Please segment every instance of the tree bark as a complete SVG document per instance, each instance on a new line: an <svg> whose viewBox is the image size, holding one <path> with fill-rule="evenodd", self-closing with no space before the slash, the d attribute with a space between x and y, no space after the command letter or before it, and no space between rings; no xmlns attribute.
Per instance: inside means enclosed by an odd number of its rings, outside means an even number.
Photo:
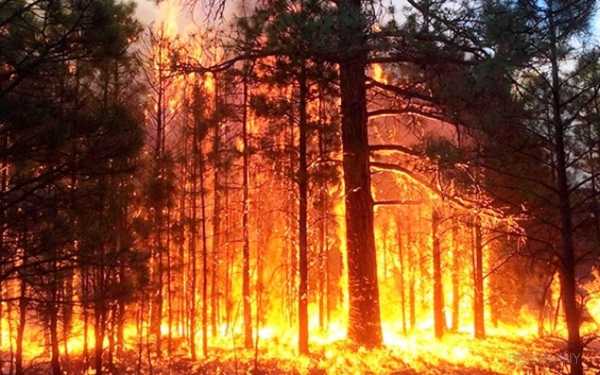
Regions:
<svg viewBox="0 0 600 375"><path fill-rule="evenodd" d="M456 333L459 329L460 315L460 262L459 256L460 258L458 243L458 230L457 223L453 223L452 232L452 321L451 330Z"/></svg>
<svg viewBox="0 0 600 375"><path fill-rule="evenodd" d="M554 1L550 0L549 18L551 46L551 71L552 107L553 111L552 122L554 132L553 136L554 140L556 169L556 181L558 190L561 243L562 250L560 279L561 283L562 299L568 334L567 350L568 348L571 375L583 375L582 357L583 353L583 345L580 333L581 318L579 304L577 300L577 288L575 246L573 236L573 215L571 205L565 139L565 128L562 117L563 113L561 94L561 83L559 75L558 56L557 28L554 22Z"/></svg>
<svg viewBox="0 0 600 375"><path fill-rule="evenodd" d="M50 307L50 328L49 326L50 333L51 355L51 367L53 375L61 375L60 357L59 350L58 322L57 291L57 285L53 283L52 287L53 289L53 300Z"/></svg>
<svg viewBox="0 0 600 375"><path fill-rule="evenodd" d="M360 0L344 0L339 5L343 21L340 33L342 45L347 46L347 54L339 65L340 77L342 123L343 164L345 192L349 304L348 336L353 342L366 347L379 347L382 343L376 253L374 236L373 209L370 181L365 73L367 59L366 38L364 34L364 18L362 13Z"/></svg>
<svg viewBox="0 0 600 375"><path fill-rule="evenodd" d="M433 303L434 333L436 338L440 338L443 336L445 328L444 306L442 276L441 263L441 254L439 233L440 215L437 209L433 207L432 212L432 227L433 275Z"/></svg>
<svg viewBox="0 0 600 375"><path fill-rule="evenodd" d="M202 287L202 346L204 358L208 355L208 316L207 312L208 306L208 258L208 253L206 233L206 214L205 193L204 188L205 184L204 179L204 158L200 149L198 157L199 157L199 164L200 190L201 210L202 220L201 218L202 242L202 264L203 268Z"/></svg>
<svg viewBox="0 0 600 375"><path fill-rule="evenodd" d="M299 322L299 334L298 338L299 352L303 354L308 354L308 341L309 337L308 326L308 254L307 250L308 242L307 212L308 190L307 149L307 114L306 110L307 100L307 93L306 70L302 65L299 80L299 163L298 178L299 200L299 277L300 277L298 294Z"/></svg>
<svg viewBox="0 0 600 375"><path fill-rule="evenodd" d="M214 125L213 150L213 210L212 233L213 238L212 243L211 302L211 333L214 338L217 334L217 329L219 305L219 291L218 274L220 271L220 264L219 260L221 256L220 252L221 240L221 225L220 221L221 215L221 197L220 174L220 152L221 144L220 123L218 120ZM219 93L219 84L216 74L214 77L215 87L214 94L215 102L214 112L218 118L220 115L221 107Z"/></svg>
<svg viewBox="0 0 600 375"><path fill-rule="evenodd" d="M197 274L197 258L196 254L197 238L197 199L198 155L199 151L197 130L194 128L192 135L192 143L191 190L191 201L190 206L192 219L191 221L190 236L189 257L191 273L190 288L189 331L190 339L190 353L193 361L197 358L195 338L196 332L196 296Z"/></svg>
<svg viewBox="0 0 600 375"><path fill-rule="evenodd" d="M485 323L484 300L483 268L483 259L482 238L480 218L477 215L474 219L474 240L473 269L474 291L474 301L473 305L474 319L474 334L476 338L485 338Z"/></svg>
<svg viewBox="0 0 600 375"><path fill-rule="evenodd" d="M405 250L404 248L405 244L402 237L402 230L400 216L397 219L396 231L397 230L398 253L399 257L399 283L400 295L401 307L402 329L404 335L407 335L407 328L406 305L405 276L405 269L404 258Z"/></svg>
<svg viewBox="0 0 600 375"><path fill-rule="evenodd" d="M242 276L243 319L244 325L244 343L246 348L252 348L253 344L252 333L252 321L250 287L250 257L249 234L249 161L248 118L248 81L249 69L246 65L243 80L243 116L242 120L243 154L243 208L242 221L243 243L242 255L243 259Z"/></svg>
<svg viewBox="0 0 600 375"><path fill-rule="evenodd" d="M23 360L23 344L26 321L27 314L26 313L28 303L27 302L27 286L25 281L23 275L21 275L20 289L19 304L19 321L17 327L16 347L15 360L15 375L24 375ZM26 264L25 259L22 263Z"/></svg>

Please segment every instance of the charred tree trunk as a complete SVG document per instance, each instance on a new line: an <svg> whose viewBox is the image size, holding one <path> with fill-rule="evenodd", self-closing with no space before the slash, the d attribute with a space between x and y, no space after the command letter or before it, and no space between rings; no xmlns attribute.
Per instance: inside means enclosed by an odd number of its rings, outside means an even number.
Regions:
<svg viewBox="0 0 600 375"><path fill-rule="evenodd" d="M474 240L473 269L474 291L474 301L473 305L474 321L474 334L476 338L484 338L485 336L484 288L483 277L483 251L481 225L479 216L474 217Z"/></svg>
<svg viewBox="0 0 600 375"><path fill-rule="evenodd" d="M172 279L172 264L171 241L171 205L167 203L166 232L166 245L167 271L166 279L167 278L166 286L167 290L167 327L168 331L167 336L167 348L169 357L171 357L173 350L173 302Z"/></svg>
<svg viewBox="0 0 600 375"><path fill-rule="evenodd" d="M408 295L409 303L409 316L410 328L412 332L416 327L416 312L415 269L415 257L414 250L415 242L413 230L413 226L409 222L408 233L407 254L407 258L409 261L408 267L409 277Z"/></svg>
<svg viewBox="0 0 600 375"><path fill-rule="evenodd" d="M397 230L398 253L399 259L399 279L400 299L401 307L402 329L404 335L407 335L408 331L407 328L406 305L405 277L404 253L405 253L404 244L402 236L402 229L399 216L397 219L396 231Z"/></svg>
<svg viewBox="0 0 600 375"><path fill-rule="evenodd" d="M197 199L198 155L199 151L197 130L193 127L192 140L191 191L191 204L190 202L191 213L190 244L189 251L190 269L191 273L190 288L189 329L190 350L192 361L197 358L195 341L196 329L196 296L197 274L197 258L196 254L197 238Z"/></svg>
<svg viewBox="0 0 600 375"><path fill-rule="evenodd" d="M233 303L231 295L232 285L233 255L229 241L226 241L224 245L225 249L225 268L224 293L225 315L225 321L228 333L231 326ZM228 173L225 173L224 180L224 184L225 188L224 193L224 212L226 213L224 227L224 238L229 238L229 229L231 226L229 211L230 203L230 196L228 186L229 177Z"/></svg>
<svg viewBox="0 0 600 375"><path fill-rule="evenodd" d="M452 321L451 330L456 333L459 329L460 315L460 262L459 256L460 258L458 243L458 230L457 223L453 223L452 232Z"/></svg>
<svg viewBox="0 0 600 375"><path fill-rule="evenodd" d="M583 375L582 357L583 353L583 345L580 333L581 313L577 298L576 259L573 235L573 214L570 194L571 190L569 183L565 138L565 125L563 121L563 101L561 94L560 70L558 64L558 52L559 44L557 40L557 28L554 18L555 11L554 6L554 1L551 0L548 14L550 31L552 110L553 139L556 167L556 178L559 204L561 244L562 250L560 279L561 283L562 299L568 335L568 347L571 375Z"/></svg>
<svg viewBox="0 0 600 375"><path fill-rule="evenodd" d="M95 313L95 325L94 329L95 337L95 365L96 375L101 375L103 372L103 364L102 360L103 352L103 345L104 337L106 326L106 312L103 303L100 301L96 302Z"/></svg>
<svg viewBox="0 0 600 375"><path fill-rule="evenodd" d="M442 277L441 262L441 254L439 232L440 214L436 208L432 208L432 226L433 274L433 303L434 333L436 338L440 338L443 336L445 328L444 306L443 293Z"/></svg>
<svg viewBox="0 0 600 375"><path fill-rule="evenodd" d="M366 347L376 347L381 345L382 339L380 316L376 253L374 235L373 210L370 182L365 74L367 59L366 38L363 31L364 23L360 0L344 0L339 5L345 21L340 32L341 41L347 48L348 53L339 65L340 77L342 123L343 164L345 193L349 302L348 336L353 342Z"/></svg>
<svg viewBox="0 0 600 375"><path fill-rule="evenodd" d="M69 356L68 339L70 338L72 322L73 310L73 279L74 277L72 269L67 269L64 282L63 291L62 315L63 325L62 332L63 348L65 361L68 365L70 363Z"/></svg>
<svg viewBox="0 0 600 375"><path fill-rule="evenodd" d="M58 321L58 290L57 280L55 279L52 286L52 300L49 307L50 308L49 315L50 321L49 328L50 334L51 356L51 367L53 375L61 375L60 357L59 350ZM53 277L56 278L56 270L54 270L55 274Z"/></svg>
<svg viewBox="0 0 600 375"><path fill-rule="evenodd" d="M89 360L89 345L88 341L89 323L89 279L88 268L84 265L81 272L81 285L83 317L83 350L84 362L87 367Z"/></svg>
<svg viewBox="0 0 600 375"><path fill-rule="evenodd" d="M23 360L23 345L26 322L27 313L26 313L28 304L27 301L27 285L24 278L24 275L21 275L20 289L19 304L19 321L17 327L16 347L15 360L15 375L24 375ZM26 265L26 259L24 259L23 264Z"/></svg>
<svg viewBox="0 0 600 375"><path fill-rule="evenodd" d="M217 334L217 328L219 309L219 298L220 294L218 280L218 274L220 270L219 260L221 256L220 252L221 242L221 225L220 221L221 217L221 197L220 174L220 149L221 145L220 122L214 123L213 152L213 204L212 237L212 257L211 288L211 333L214 338ZM215 106L214 111L218 117L220 112L219 85L217 77L215 75L215 89L214 93L215 99Z"/></svg>
<svg viewBox="0 0 600 375"><path fill-rule="evenodd" d="M243 154L243 206L242 221L243 243L242 255L243 259L242 276L243 319L244 325L244 343L246 348L252 348L253 344L252 336L252 318L251 307L250 284L250 255L249 232L249 157L248 122L248 83L249 67L246 65L243 80L243 116L242 120Z"/></svg>
<svg viewBox="0 0 600 375"><path fill-rule="evenodd" d="M319 187L319 214L320 219L319 226L319 250L320 270L319 274L320 286L320 328L323 329L329 325L332 306L330 302L330 258L328 242L328 207L329 203L327 191L327 184L325 183ZM318 93L318 130L319 161L324 162L327 156L326 140L325 135L325 126L323 111L323 91L321 86L319 86Z"/></svg>
<svg viewBox="0 0 600 375"><path fill-rule="evenodd" d="M299 200L299 275L300 278L298 294L299 322L299 334L298 338L299 352L303 354L308 354L308 341L309 337L308 326L308 230L307 218L308 210L307 206L308 202L308 185L307 152L307 88L306 71L304 65L302 65L299 80L299 165L298 178Z"/></svg>
<svg viewBox="0 0 600 375"><path fill-rule="evenodd" d="M203 355L206 357L208 353L208 316L207 312L208 306L208 258L208 253L206 233L206 209L204 185L205 187L204 176L205 169L204 162L204 158L200 149L198 156L199 160L200 193L201 211L202 251L203 272L202 281L202 343Z"/></svg>

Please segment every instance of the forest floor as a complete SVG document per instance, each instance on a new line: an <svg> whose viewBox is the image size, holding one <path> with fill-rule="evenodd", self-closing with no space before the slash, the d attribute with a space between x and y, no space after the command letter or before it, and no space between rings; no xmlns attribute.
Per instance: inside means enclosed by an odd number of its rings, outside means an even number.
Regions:
<svg viewBox="0 0 600 375"><path fill-rule="evenodd" d="M468 336L454 335L440 341L421 339L408 342L404 345L391 345L374 351L352 348L342 342L313 349L309 356L297 356L292 348L270 346L265 342L259 351L238 349L212 349L208 358L192 361L182 353L175 353L158 358L152 356L149 361L144 349L141 358L137 351L128 351L112 365L105 368L106 374L125 375L168 375L237 374L268 375L273 374L299 375L378 374L403 375L420 374L562 374L567 371L568 357L563 349L564 343L554 338L547 338L531 340L493 337L483 340L473 340ZM600 345L590 345L586 350L584 361L586 373L600 374ZM82 359L71 355L69 363L62 366L65 374L82 375L91 375L96 373L91 367L86 370ZM25 361L27 375L49 374L48 360L41 357ZM2 353L2 374L9 374L8 353Z"/></svg>

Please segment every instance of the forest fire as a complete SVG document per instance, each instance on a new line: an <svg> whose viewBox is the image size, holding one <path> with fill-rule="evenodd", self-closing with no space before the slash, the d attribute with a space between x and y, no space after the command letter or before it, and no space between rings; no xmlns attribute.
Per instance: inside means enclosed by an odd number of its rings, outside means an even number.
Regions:
<svg viewBox="0 0 600 375"><path fill-rule="evenodd" d="M486 2L407 1L398 21L395 8L365 1L269 0L253 2L162 0L155 5L158 18L146 28L135 18L133 4L110 0L46 1L0 0L0 375L61 374L558 374L580 375L600 370L600 348L595 341L600 317L600 210L598 176L600 53L579 40L592 17L594 1Z"/></svg>

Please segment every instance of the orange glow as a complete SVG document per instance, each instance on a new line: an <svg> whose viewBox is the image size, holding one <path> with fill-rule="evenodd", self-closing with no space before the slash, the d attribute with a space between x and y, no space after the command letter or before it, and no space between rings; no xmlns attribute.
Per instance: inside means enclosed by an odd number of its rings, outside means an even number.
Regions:
<svg viewBox="0 0 600 375"><path fill-rule="evenodd" d="M332 162L331 175L336 175L334 182L309 178L309 288L308 305L311 356L298 356L298 261L296 175L298 133L296 108L288 117L279 114L267 119L248 103L247 124L242 124L239 116L216 125L225 135L220 146L234 155L218 167L211 163L215 149L215 127L220 96L240 112L241 96L238 92L223 94L219 73L171 74L171 52L185 48L189 60L214 63L203 47L207 39L181 35L179 26L182 4L177 0L160 2L160 20L155 29L160 39L152 46L151 77L161 91L160 101L149 98L145 114L148 124L162 125L167 151L174 164L173 190L175 198L159 211L170 231L158 246L154 236L134 245L144 249L163 246L158 257L149 260L148 277L153 283L156 269L170 267L161 278L158 288L125 307L122 324L124 349L133 351L153 343L152 308L158 290L162 298L155 333L163 342L170 341L178 355L189 357L194 346L199 358L250 362L255 355L279 361L282 369L294 369L304 374L318 368L332 373L389 373L408 366L414 370L469 368L509 374L525 373L524 363L544 356L544 346L529 347L540 335L540 315L559 322L553 326L546 321L546 333L565 335L565 327L561 324L560 289L557 275L551 280L542 315L530 301L511 304L510 317L500 315L509 303L493 291L506 287L497 270L519 277L518 261L502 262L523 243L503 233L520 234L519 219L492 205L490 196L440 181L442 172L436 162L424 156L400 155L394 151L382 152L373 157L372 187L379 295L384 347L373 350L353 347L347 339L349 295L344 185L339 147L320 155L317 129L328 121L335 124L335 110L319 111L316 88L310 88L307 114L310 125L309 168L311 174L320 163ZM235 157L251 151L252 167L249 190L250 299L253 336L259 350L240 349L244 346L241 226L241 163ZM80 287L73 292L74 309L68 339L60 346L61 354L79 354L96 347L92 307L85 323L80 306L85 299ZM31 361L44 356L47 349L47 322L27 321L24 356ZM14 352L19 314L15 302L10 313L0 320L0 350ZM248 89L250 100L261 95L295 104L297 91L293 85L283 88L259 82ZM436 280L441 286L442 337L434 337L435 317L433 297ZM484 310L476 312L475 295L477 291L475 253L480 250ZM373 64L370 73L373 80L386 84L394 78L379 64ZM381 143L400 143L398 134L378 130L371 136ZM217 206L213 187L218 176L229 191L219 193L222 212L211 212ZM486 339L474 339L477 312L484 316ZM586 307L592 316L600 316L600 298L595 294L588 299ZM439 244L440 277L434 280L434 244ZM244 150L241 137L242 125L248 126L250 150ZM590 291L600 291L600 273L585 286ZM151 217L151 208L140 207L132 217ZM402 165L404 169L386 171L375 163ZM253 150L269 134L266 153ZM594 321L585 324L586 334L599 329ZM18 297L17 284L10 287L8 297ZM197 148L204 164L188 155ZM335 143L340 134L336 133L320 143ZM202 353L204 334L208 334L208 353ZM111 325L118 309L110 305ZM340 99L323 99L334 108ZM103 337L102 348L110 347L109 337ZM202 322L201 308L210 316ZM266 73L256 68L257 80ZM319 198L327 201L319 212ZM222 227L210 227L220 218ZM207 225L201 239L200 224ZM198 187L201 172L205 186ZM201 249L206 250L206 262L202 259ZM202 200L190 197L206 193ZM507 300L518 292L509 290ZM325 222L322 236L318 224ZM220 234L222 243L212 242ZM193 209L195 223L188 217Z"/></svg>

